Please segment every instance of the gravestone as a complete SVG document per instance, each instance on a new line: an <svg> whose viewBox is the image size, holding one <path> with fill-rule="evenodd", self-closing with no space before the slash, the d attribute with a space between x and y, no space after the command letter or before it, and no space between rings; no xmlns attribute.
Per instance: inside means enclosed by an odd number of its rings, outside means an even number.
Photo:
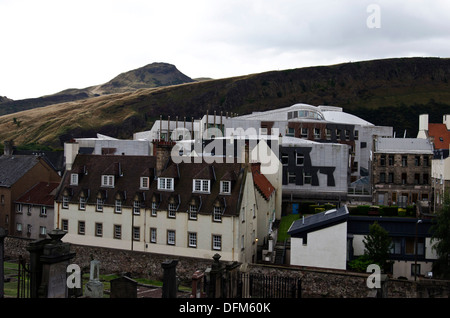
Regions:
<svg viewBox="0 0 450 318"><path fill-rule="evenodd" d="M170 260L162 263L162 268L164 269L163 278L162 298L176 298L178 289L177 285L176 270L176 265L178 264L178 260Z"/></svg>
<svg viewBox="0 0 450 318"><path fill-rule="evenodd" d="M97 260L92 260L90 263L90 279L88 283L86 284L84 292L85 297L90 298L102 298L103 296L103 291L104 287L102 282L100 280L99 274L100 266L100 262Z"/></svg>
<svg viewBox="0 0 450 318"><path fill-rule="evenodd" d="M111 298L137 298L137 282L128 277L124 276L117 278L110 281L111 287L110 299Z"/></svg>

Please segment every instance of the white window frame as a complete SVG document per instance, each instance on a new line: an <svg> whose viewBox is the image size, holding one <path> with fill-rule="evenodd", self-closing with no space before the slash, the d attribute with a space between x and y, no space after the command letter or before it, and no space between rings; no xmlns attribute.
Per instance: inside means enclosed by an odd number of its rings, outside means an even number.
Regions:
<svg viewBox="0 0 450 318"><path fill-rule="evenodd" d="M188 232L188 247L196 248L197 246L197 233L195 232Z"/></svg>
<svg viewBox="0 0 450 318"><path fill-rule="evenodd" d="M114 175L102 175L101 182L101 186L104 187L114 187Z"/></svg>
<svg viewBox="0 0 450 318"><path fill-rule="evenodd" d="M157 216L157 204L156 202L152 202L151 211L151 216Z"/></svg>
<svg viewBox="0 0 450 318"><path fill-rule="evenodd" d="M220 181L220 193L226 194L230 194L231 192L231 181Z"/></svg>
<svg viewBox="0 0 450 318"><path fill-rule="evenodd" d="M41 206L40 209L40 216L42 217L46 217L47 215L47 207L45 206Z"/></svg>
<svg viewBox="0 0 450 318"><path fill-rule="evenodd" d="M68 196L63 196L62 199L62 208L67 209L69 208L69 200Z"/></svg>
<svg viewBox="0 0 450 318"><path fill-rule="evenodd" d="M95 223L95 236L102 237L103 235L103 225L104 224L96 222L98 223Z"/></svg>
<svg viewBox="0 0 450 318"><path fill-rule="evenodd" d="M84 235L85 233L85 225L86 227L85 221L78 221L78 234L80 235Z"/></svg>
<svg viewBox="0 0 450 318"><path fill-rule="evenodd" d="M115 224L113 230L114 228L114 238L117 239L121 239L122 230L121 225Z"/></svg>
<svg viewBox="0 0 450 318"><path fill-rule="evenodd" d="M103 211L103 208L104 200L100 198L97 198L96 203L96 211L101 212Z"/></svg>
<svg viewBox="0 0 450 318"><path fill-rule="evenodd" d="M140 177L140 188L143 189L149 189L150 179L149 177Z"/></svg>
<svg viewBox="0 0 450 318"><path fill-rule="evenodd" d="M202 179L193 179L193 192L199 192L206 193L210 193L210 180Z"/></svg>
<svg viewBox="0 0 450 318"><path fill-rule="evenodd" d="M212 234L212 249L215 250L222 250L222 236L220 235Z"/></svg>
<svg viewBox="0 0 450 318"><path fill-rule="evenodd" d="M16 212L18 213L22 213L22 205L23 204L19 203L17 204L16 205Z"/></svg>
<svg viewBox="0 0 450 318"><path fill-rule="evenodd" d="M140 227L136 226L134 226L133 229L133 240L136 241L140 241Z"/></svg>
<svg viewBox="0 0 450 318"><path fill-rule="evenodd" d="M115 202L115 213L122 213L122 200L118 199L116 199Z"/></svg>
<svg viewBox="0 0 450 318"><path fill-rule="evenodd" d="M140 215L140 211L141 205L139 200L134 200L133 203L133 214L136 215Z"/></svg>
<svg viewBox="0 0 450 318"><path fill-rule="evenodd" d="M79 200L79 210L85 210L86 208L86 198L82 197L80 197Z"/></svg>
<svg viewBox="0 0 450 318"><path fill-rule="evenodd" d="M159 177L158 180L158 190L169 190L173 191L174 189L174 178L169 178Z"/></svg>
<svg viewBox="0 0 450 318"><path fill-rule="evenodd" d="M39 230L39 234L41 235L45 235L47 234L47 230L45 226L40 226Z"/></svg>
<svg viewBox="0 0 450 318"><path fill-rule="evenodd" d="M298 153L296 153L296 166L304 166L304 162L305 158L304 154ZM299 159L301 160L299 164Z"/></svg>
<svg viewBox="0 0 450 318"><path fill-rule="evenodd" d="M22 223L16 223L16 231L21 232L22 232Z"/></svg>
<svg viewBox="0 0 450 318"><path fill-rule="evenodd" d="M150 242L153 243L157 243L157 228L150 228Z"/></svg>
<svg viewBox="0 0 450 318"><path fill-rule="evenodd" d="M222 209L223 208L214 206L213 209L213 221L218 222L222 222Z"/></svg>
<svg viewBox="0 0 450 318"><path fill-rule="evenodd" d="M77 186L78 184L78 177L79 177L77 173L72 173L71 176L70 181L70 185L72 185Z"/></svg>
<svg viewBox="0 0 450 318"><path fill-rule="evenodd" d="M176 218L176 209L177 205L173 203L169 203L168 206L168 217L171 218Z"/></svg>
<svg viewBox="0 0 450 318"><path fill-rule="evenodd" d="M170 245L175 245L176 243L176 234L175 230L167 230L167 244Z"/></svg>

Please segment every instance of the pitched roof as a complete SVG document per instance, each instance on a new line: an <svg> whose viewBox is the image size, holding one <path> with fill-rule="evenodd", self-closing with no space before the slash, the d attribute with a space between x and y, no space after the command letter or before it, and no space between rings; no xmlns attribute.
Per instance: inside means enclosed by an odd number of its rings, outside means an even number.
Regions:
<svg viewBox="0 0 450 318"><path fill-rule="evenodd" d="M222 205L224 215L238 215L240 210L238 207L241 189L244 183L244 171L240 163L184 163L176 164L171 162L160 175L164 177L174 177L174 191L158 190L157 178L153 178L151 173L149 189L140 189L140 177L146 172L153 172L156 165L156 156L107 156L78 154L74 162L72 171L68 172L62 181L61 191L55 199L60 202L64 193L68 194L71 203L78 203L81 195L88 194L87 204L96 204L97 195L101 195L106 206L114 206L116 197L121 196L123 206L132 206L136 195L141 197L141 207L150 207L154 199L157 204L157 208L161 210L167 210L169 202L176 203L178 212L187 212L193 199L200 203L198 213L212 214L213 210L213 203L218 202ZM122 175L115 175L114 188L101 187L101 175L114 163L120 164ZM193 180L201 176L210 179L210 193L192 191ZM220 191L220 179L234 174L231 186L231 193L223 195ZM78 173L78 185L70 185L71 173Z"/></svg>
<svg viewBox="0 0 450 318"><path fill-rule="evenodd" d="M54 200L56 189L59 185L59 183L40 182L35 185L28 191L15 201L17 203L30 204L35 205L54 206Z"/></svg>
<svg viewBox="0 0 450 318"><path fill-rule="evenodd" d="M13 185L21 178L32 168L39 162L40 158L34 155L4 155L0 157L0 187L10 187Z"/></svg>
<svg viewBox="0 0 450 318"><path fill-rule="evenodd" d="M433 123L429 123L428 126L428 133L429 137L434 137L434 141L433 141L435 150L436 149L449 149L450 141L450 132L447 128L446 124Z"/></svg>
<svg viewBox="0 0 450 318"><path fill-rule="evenodd" d="M300 236L305 233L311 232L333 225L343 222L348 218L349 213L346 204L344 206L338 209L334 209L312 215L298 220L294 221L288 231L291 236L296 237Z"/></svg>
<svg viewBox="0 0 450 318"><path fill-rule="evenodd" d="M269 199L271 195L275 190L274 186L270 183L268 179L262 174L261 173L260 168L260 164L252 164L252 170L253 180L256 187L261 194L265 199L265 200L269 200Z"/></svg>

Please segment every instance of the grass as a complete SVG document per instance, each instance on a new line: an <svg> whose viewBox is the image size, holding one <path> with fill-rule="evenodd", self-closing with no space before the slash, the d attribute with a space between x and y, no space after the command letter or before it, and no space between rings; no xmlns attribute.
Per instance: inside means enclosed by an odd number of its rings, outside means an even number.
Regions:
<svg viewBox="0 0 450 318"><path fill-rule="evenodd" d="M295 220L299 219L299 214L288 214L290 215L282 216L278 232L278 240L279 242L283 241L288 238L290 238L290 235L286 234L292 224Z"/></svg>

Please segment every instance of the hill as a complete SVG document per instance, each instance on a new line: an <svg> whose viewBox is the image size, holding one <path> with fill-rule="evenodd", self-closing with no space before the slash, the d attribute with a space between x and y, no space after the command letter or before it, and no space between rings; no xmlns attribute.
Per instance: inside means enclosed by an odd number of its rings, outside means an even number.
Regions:
<svg viewBox="0 0 450 318"><path fill-rule="evenodd" d="M40 97L20 100L12 100L0 97L0 115L8 114L39 107L60 103L80 100L92 97L116 93L121 93L134 91L138 89L174 85L184 83L194 82L194 80L180 72L174 65L166 63L153 63L137 69L122 73L106 83L81 89L67 89L54 94Z"/></svg>
<svg viewBox="0 0 450 318"><path fill-rule="evenodd" d="M62 143L72 137L95 136L96 132L120 138L130 138L134 132L149 129L159 116L186 116L188 120L202 117L207 111L230 112L241 114L284 107L300 102L316 105L334 105L343 107L346 112L355 114L378 125L392 126L402 136L405 129L410 137L417 135L418 117L420 113L430 113L430 122L441 122L443 114L450 113L450 59L438 58L396 58L339 64L330 66L320 66L267 72L243 76L189 83L164 87L140 89L130 92L106 95L34 109L0 117L0 140L14 139L17 144L38 143L60 148Z"/></svg>

